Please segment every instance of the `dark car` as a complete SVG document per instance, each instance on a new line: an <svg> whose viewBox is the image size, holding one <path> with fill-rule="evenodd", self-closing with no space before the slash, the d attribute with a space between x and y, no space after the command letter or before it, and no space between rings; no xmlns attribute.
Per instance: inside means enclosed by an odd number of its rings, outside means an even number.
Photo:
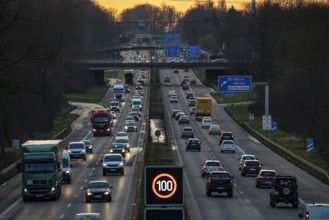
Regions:
<svg viewBox="0 0 329 220"><path fill-rule="evenodd" d="M234 136L232 132L223 131L220 136L219 143L221 145L223 140L234 140Z"/></svg>
<svg viewBox="0 0 329 220"><path fill-rule="evenodd" d="M193 150L201 151L201 141L200 143L199 139L195 138L190 138L186 143L186 151Z"/></svg>
<svg viewBox="0 0 329 220"><path fill-rule="evenodd" d="M190 85L196 85L196 80L194 79L192 79L190 83Z"/></svg>
<svg viewBox="0 0 329 220"><path fill-rule="evenodd" d="M189 117L184 115L185 116L180 116L179 120L178 121L179 124L189 124L190 120Z"/></svg>
<svg viewBox="0 0 329 220"><path fill-rule="evenodd" d="M299 198L298 193L298 186L296 177L290 176L275 176L273 184L272 189L270 192L270 206L275 207L277 203L282 202L287 203L285 204L290 203L292 204L294 208L298 208L299 201L298 198Z"/></svg>
<svg viewBox="0 0 329 220"><path fill-rule="evenodd" d="M186 83L182 85L182 89L184 90L188 90L189 88L188 83L187 85Z"/></svg>
<svg viewBox="0 0 329 220"><path fill-rule="evenodd" d="M126 144L124 143L112 143L109 147L109 152L112 153L118 153L122 154L122 157L125 158L126 152L127 151L126 148Z"/></svg>
<svg viewBox="0 0 329 220"><path fill-rule="evenodd" d="M192 92L188 92L186 96L186 99L189 99L195 96L194 95Z"/></svg>
<svg viewBox="0 0 329 220"><path fill-rule="evenodd" d="M113 187L109 185L107 181L90 181L87 187L84 187L86 191L85 194L85 198L87 203L94 200L98 200L111 202L112 200L112 192L111 190Z"/></svg>
<svg viewBox="0 0 329 220"><path fill-rule="evenodd" d="M241 175L244 176L247 174L255 174L257 175L261 169L262 168L262 164L257 160L245 160L242 166L241 171Z"/></svg>
<svg viewBox="0 0 329 220"><path fill-rule="evenodd" d="M194 138L194 132L192 127L184 127L182 130L181 134L181 138L190 137L190 138Z"/></svg>
<svg viewBox="0 0 329 220"><path fill-rule="evenodd" d="M276 171L274 170L261 170L258 174L255 181L255 186L258 188L263 186L267 187L271 187L273 184L274 179L277 175Z"/></svg>
<svg viewBox="0 0 329 220"><path fill-rule="evenodd" d="M185 84L187 84L188 80L184 79L183 79L181 83L181 87L182 86Z"/></svg>
<svg viewBox="0 0 329 220"><path fill-rule="evenodd" d="M85 143L86 151L86 152L93 153L93 145L91 141L89 140L85 140L87 139L81 141Z"/></svg>
<svg viewBox="0 0 329 220"><path fill-rule="evenodd" d="M211 196L213 192L221 193L225 193L226 192L229 197L233 197L233 178L235 178L228 173L230 172L224 171L212 171L209 176L206 185L206 195L210 197Z"/></svg>
<svg viewBox="0 0 329 220"><path fill-rule="evenodd" d="M139 113L135 111L131 111L129 115L129 116L133 116L135 120L135 121L139 121L140 118L138 117L140 117Z"/></svg>
<svg viewBox="0 0 329 220"><path fill-rule="evenodd" d="M175 69L173 72L173 73L178 74L179 74L179 70Z"/></svg>

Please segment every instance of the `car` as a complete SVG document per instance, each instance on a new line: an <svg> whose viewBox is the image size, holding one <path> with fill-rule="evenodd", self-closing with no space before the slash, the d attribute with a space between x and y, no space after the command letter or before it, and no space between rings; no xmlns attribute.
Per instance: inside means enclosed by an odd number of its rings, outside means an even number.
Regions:
<svg viewBox="0 0 329 220"><path fill-rule="evenodd" d="M101 215L98 213L78 213L77 215L76 213L74 220L102 220Z"/></svg>
<svg viewBox="0 0 329 220"><path fill-rule="evenodd" d="M219 143L220 144L222 144L222 141L225 140L234 140L234 136L232 132L223 131L220 136Z"/></svg>
<svg viewBox="0 0 329 220"><path fill-rule="evenodd" d="M209 128L208 130L208 134L211 135L221 135L221 129L219 125L217 124L212 124Z"/></svg>
<svg viewBox="0 0 329 220"><path fill-rule="evenodd" d="M194 95L192 92L187 92L186 97L186 99L189 99L195 96Z"/></svg>
<svg viewBox="0 0 329 220"><path fill-rule="evenodd" d="M178 74L179 74L179 70L175 69L173 72L173 73Z"/></svg>
<svg viewBox="0 0 329 220"><path fill-rule="evenodd" d="M271 187L273 184L274 179L277 175L276 171L274 170L268 170L262 169L262 171L261 169L256 177L255 183L255 187L259 188L260 187L264 186L267 187Z"/></svg>
<svg viewBox="0 0 329 220"><path fill-rule="evenodd" d="M200 152L201 150L201 143L199 139L195 138L189 138L186 142L186 151L192 150L196 150Z"/></svg>
<svg viewBox="0 0 329 220"><path fill-rule="evenodd" d="M192 127L183 127L181 133L181 138L185 138L187 137L194 138L194 131Z"/></svg>
<svg viewBox="0 0 329 220"><path fill-rule="evenodd" d="M116 144L120 144L124 145L126 151L129 152L130 152L130 147L129 140L124 138L116 138L115 141Z"/></svg>
<svg viewBox="0 0 329 220"><path fill-rule="evenodd" d="M132 116L127 116L125 120L125 122L130 121L135 121L135 118Z"/></svg>
<svg viewBox="0 0 329 220"><path fill-rule="evenodd" d="M248 154L244 154L240 156L242 157L237 159L239 160L239 169L240 171L245 160L257 160L255 156L256 155Z"/></svg>
<svg viewBox="0 0 329 220"><path fill-rule="evenodd" d="M137 90L136 89L135 94L139 96L139 98L144 95L143 92L143 90Z"/></svg>
<svg viewBox="0 0 329 220"><path fill-rule="evenodd" d="M129 116L133 116L135 120L135 121L139 121L140 117L139 119L140 116L139 113L135 111L131 111L129 114Z"/></svg>
<svg viewBox="0 0 329 220"><path fill-rule="evenodd" d="M125 127L124 127L126 132L129 131L137 132L137 128L136 124L135 119L133 120L126 120L125 123ZM131 117L133 117L132 115Z"/></svg>
<svg viewBox="0 0 329 220"><path fill-rule="evenodd" d="M122 139L129 140L129 137L127 132L121 131L119 133L118 131L116 135L115 136L115 140Z"/></svg>
<svg viewBox="0 0 329 220"><path fill-rule="evenodd" d="M82 142L70 142L68 146L68 151L70 155L70 159L77 159L82 158L85 162L86 158L86 150L85 143L81 141Z"/></svg>
<svg viewBox="0 0 329 220"><path fill-rule="evenodd" d="M185 84L182 85L182 89L184 90L188 90L189 89L189 85L185 83Z"/></svg>
<svg viewBox="0 0 329 220"><path fill-rule="evenodd" d="M117 115L116 111L110 111L110 114L112 119L116 119L117 117Z"/></svg>
<svg viewBox="0 0 329 220"><path fill-rule="evenodd" d="M235 153L235 150L236 146L234 141L232 140L224 140L220 146L220 151L221 153L225 152L230 151L234 153Z"/></svg>
<svg viewBox="0 0 329 220"><path fill-rule="evenodd" d="M130 93L129 85L128 84L124 84L125 93Z"/></svg>
<svg viewBox="0 0 329 220"><path fill-rule="evenodd" d="M219 160L206 160L201 166L201 176L204 177L207 175L208 175L213 171L219 171L223 170L223 166Z"/></svg>
<svg viewBox="0 0 329 220"><path fill-rule="evenodd" d="M103 176L104 176L109 173L119 173L122 175L124 175L124 160L121 153L114 153L112 154L104 154L103 158L101 161L103 164Z"/></svg>
<svg viewBox="0 0 329 220"><path fill-rule="evenodd" d="M136 90L143 90L143 84L139 82L137 82L136 86Z"/></svg>
<svg viewBox="0 0 329 220"><path fill-rule="evenodd" d="M131 112L137 112L140 118L141 114L141 111L139 107L133 107L131 110Z"/></svg>
<svg viewBox="0 0 329 220"><path fill-rule="evenodd" d="M144 80L146 80L142 77L138 77L137 80L138 83L144 84Z"/></svg>
<svg viewBox="0 0 329 220"><path fill-rule="evenodd" d="M188 116L184 115L182 117L181 115L178 121L179 124L189 124L190 120Z"/></svg>
<svg viewBox="0 0 329 220"><path fill-rule="evenodd" d="M85 190L85 197L86 203L88 203L94 200L98 200L111 202L112 200L112 186L110 186L108 182L103 180L98 180L100 181L90 181L86 188L85 186L84 188Z"/></svg>
<svg viewBox="0 0 329 220"><path fill-rule="evenodd" d="M175 116L175 120L177 120L178 121L181 116L185 116L185 113L183 112L177 112Z"/></svg>
<svg viewBox="0 0 329 220"><path fill-rule="evenodd" d="M183 85L188 83L188 81L184 79L183 79L180 85L183 86Z"/></svg>
<svg viewBox="0 0 329 220"><path fill-rule="evenodd" d="M188 81L189 81L189 76L188 75L184 75L183 78L183 80Z"/></svg>
<svg viewBox="0 0 329 220"><path fill-rule="evenodd" d="M197 84L195 79L191 79L190 85L196 85Z"/></svg>
<svg viewBox="0 0 329 220"><path fill-rule="evenodd" d="M212 124L212 119L209 117L203 117L201 124L201 127L204 128L208 128L209 129Z"/></svg>
<svg viewBox="0 0 329 220"><path fill-rule="evenodd" d="M206 194L208 197L212 196L213 191L214 192L221 193L227 193L228 197L233 197L233 181L234 177L230 175L230 173L226 171L213 171L209 174L208 179L208 180L206 183Z"/></svg>
<svg viewBox="0 0 329 220"><path fill-rule="evenodd" d="M190 115L194 115L196 112L196 107L191 107L190 110Z"/></svg>
<svg viewBox="0 0 329 220"><path fill-rule="evenodd" d="M276 176L274 179L271 191L270 192L270 205L271 207L275 207L277 203L283 202L287 204L287 203L291 203L292 204L294 208L298 208L299 202L298 197L299 199L298 190L297 178L293 176Z"/></svg>
<svg viewBox="0 0 329 220"><path fill-rule="evenodd" d="M170 90L168 93L168 97L171 97L173 95L177 95L175 91L174 90Z"/></svg>
<svg viewBox="0 0 329 220"><path fill-rule="evenodd" d="M262 168L262 164L258 161L260 160L245 160L242 166L241 171L241 176L245 176L247 174L253 174L257 175Z"/></svg>
<svg viewBox="0 0 329 220"><path fill-rule="evenodd" d="M86 148L86 152L93 153L93 145L91 141L92 140L88 140L86 139L81 141L84 142Z"/></svg>
<svg viewBox="0 0 329 220"><path fill-rule="evenodd" d="M126 154L126 144L122 143L117 143L115 142L109 145L109 153L118 153L122 154L123 158L125 158Z"/></svg>
<svg viewBox="0 0 329 220"><path fill-rule="evenodd" d="M175 118L177 113L180 112L181 112L181 110L175 109L172 111L172 118Z"/></svg>
<svg viewBox="0 0 329 220"><path fill-rule="evenodd" d="M69 184L71 183L72 171L72 165L68 151L64 150L62 152L62 182Z"/></svg>
<svg viewBox="0 0 329 220"><path fill-rule="evenodd" d="M111 101L109 104L109 108L111 111L115 111L120 112L120 102L118 101Z"/></svg>
<svg viewBox="0 0 329 220"><path fill-rule="evenodd" d="M194 99L190 99L188 102L188 106L191 107L195 107L196 105L196 100Z"/></svg>
<svg viewBox="0 0 329 220"><path fill-rule="evenodd" d="M170 103L178 103L178 99L176 95L172 95L170 98Z"/></svg>

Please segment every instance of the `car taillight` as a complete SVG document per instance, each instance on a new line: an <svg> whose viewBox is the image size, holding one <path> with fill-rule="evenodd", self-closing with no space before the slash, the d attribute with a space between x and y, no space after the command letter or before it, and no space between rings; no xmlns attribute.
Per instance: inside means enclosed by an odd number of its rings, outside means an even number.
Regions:
<svg viewBox="0 0 329 220"><path fill-rule="evenodd" d="M263 179L265 177L261 176L258 176L259 179Z"/></svg>
<svg viewBox="0 0 329 220"><path fill-rule="evenodd" d="M246 167L246 164L244 164L243 167Z"/></svg>
<svg viewBox="0 0 329 220"><path fill-rule="evenodd" d="M208 183L210 184L211 183L211 179L208 179Z"/></svg>
<svg viewBox="0 0 329 220"><path fill-rule="evenodd" d="M306 212L305 219L309 219L310 216L308 212Z"/></svg>
<svg viewBox="0 0 329 220"><path fill-rule="evenodd" d="M203 168L208 169L208 166L204 166Z"/></svg>
<svg viewBox="0 0 329 220"><path fill-rule="evenodd" d="M231 178L230 183L232 186L233 184L233 180Z"/></svg>

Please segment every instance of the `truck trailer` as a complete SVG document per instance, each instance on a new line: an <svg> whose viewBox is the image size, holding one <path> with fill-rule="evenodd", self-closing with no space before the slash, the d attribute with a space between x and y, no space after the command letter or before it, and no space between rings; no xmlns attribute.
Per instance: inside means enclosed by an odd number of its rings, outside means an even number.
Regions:
<svg viewBox="0 0 329 220"><path fill-rule="evenodd" d="M196 110L195 114L196 120L202 120L203 117L211 117L212 99L208 97L197 97L196 100Z"/></svg>
<svg viewBox="0 0 329 220"><path fill-rule="evenodd" d="M25 202L31 199L48 198L53 200L57 200L61 196L61 191L62 173L60 167L59 149L62 142L62 140L29 140L22 144L23 157L22 160L22 193L23 201Z"/></svg>

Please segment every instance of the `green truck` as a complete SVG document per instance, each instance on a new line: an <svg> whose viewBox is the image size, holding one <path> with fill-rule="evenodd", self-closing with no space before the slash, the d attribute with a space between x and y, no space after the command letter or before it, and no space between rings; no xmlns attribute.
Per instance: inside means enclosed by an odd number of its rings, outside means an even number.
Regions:
<svg viewBox="0 0 329 220"><path fill-rule="evenodd" d="M57 200L61 194L61 189L62 175L60 167L59 148L63 140L30 140L22 144L23 157L22 160L22 193L23 201L27 201L31 199L42 198L49 198L53 200Z"/></svg>

